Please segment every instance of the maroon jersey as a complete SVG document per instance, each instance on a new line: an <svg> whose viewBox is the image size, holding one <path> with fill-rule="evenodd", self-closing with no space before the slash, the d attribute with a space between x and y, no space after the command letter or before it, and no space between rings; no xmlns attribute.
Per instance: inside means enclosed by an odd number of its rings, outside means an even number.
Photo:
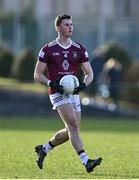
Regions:
<svg viewBox="0 0 139 180"><path fill-rule="evenodd" d="M47 44L40 50L38 59L42 62L47 64L47 75L48 79L53 80L55 80L64 76L64 75L71 74L77 76L79 68L80 63L88 62L89 58L88 54L85 48L78 43L71 40L70 41L70 45L67 47L62 46L57 40L55 40ZM51 92L49 93L53 93L55 92Z"/></svg>

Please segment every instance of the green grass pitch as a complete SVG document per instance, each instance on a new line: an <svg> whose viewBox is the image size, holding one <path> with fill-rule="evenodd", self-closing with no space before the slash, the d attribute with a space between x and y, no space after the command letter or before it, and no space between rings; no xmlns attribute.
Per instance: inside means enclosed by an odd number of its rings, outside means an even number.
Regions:
<svg viewBox="0 0 139 180"><path fill-rule="evenodd" d="M95 158L99 156L103 158L102 164L94 170L94 172L90 174L86 173L85 169L82 164L79 158L76 154L69 142L57 147L52 151L48 155L44 164L44 170L39 170L35 163L36 157L34 150L34 146L38 144L47 142L57 130L63 128L63 122L58 118L5 118L1 117L0 120L0 178L3 179L18 179L16 178L25 179L97 179L126 179L139 178L139 121L130 119L115 119L91 118L83 118L81 126L81 135L87 152L90 157Z"/></svg>

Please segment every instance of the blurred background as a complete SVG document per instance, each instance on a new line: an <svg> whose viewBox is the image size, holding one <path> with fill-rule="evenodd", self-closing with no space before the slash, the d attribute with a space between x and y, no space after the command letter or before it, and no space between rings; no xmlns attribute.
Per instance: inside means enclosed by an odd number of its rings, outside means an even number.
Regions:
<svg viewBox="0 0 139 180"><path fill-rule="evenodd" d="M94 82L81 94L82 100L83 110L87 116L95 115L100 116L118 116L139 117L139 40L139 23L138 19L139 15L139 0L11 0L0 0L0 115L13 116L28 116L37 115L39 116L50 115L55 112L50 111L51 107L47 94L47 88L41 85L34 83L33 76L34 68L39 50L44 44L56 38L56 34L54 26L55 17L59 14L71 14L73 18L74 29L73 38L74 40L83 44L89 52L91 64L94 72Z"/></svg>

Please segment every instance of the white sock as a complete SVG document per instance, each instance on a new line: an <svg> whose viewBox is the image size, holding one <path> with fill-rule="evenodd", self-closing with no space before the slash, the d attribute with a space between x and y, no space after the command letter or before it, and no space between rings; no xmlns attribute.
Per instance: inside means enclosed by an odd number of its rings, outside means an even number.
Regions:
<svg viewBox="0 0 139 180"><path fill-rule="evenodd" d="M85 152L83 152L79 155L81 159L83 164L86 165L89 158Z"/></svg>
<svg viewBox="0 0 139 180"><path fill-rule="evenodd" d="M53 149L49 143L45 144L43 146L44 153L45 152L47 153Z"/></svg>

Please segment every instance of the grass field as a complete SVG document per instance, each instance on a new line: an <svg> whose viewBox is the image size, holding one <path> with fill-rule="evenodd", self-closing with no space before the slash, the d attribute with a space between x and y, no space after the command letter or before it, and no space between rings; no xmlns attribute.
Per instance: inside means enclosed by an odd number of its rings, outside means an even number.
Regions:
<svg viewBox="0 0 139 180"><path fill-rule="evenodd" d="M121 179L128 179L139 178L139 120L115 119L114 120L108 119L109 120L96 118L90 119L82 119L81 136L85 144L85 148L90 156L93 158L100 156L102 156L103 160L101 166L96 168L93 173L87 174L79 158L74 151L71 146L69 142L62 145L56 148L48 154L43 170L38 169L35 163L36 155L34 152L34 146L40 143L43 143L49 139L53 135L55 131L63 127L63 123L57 118L57 119L50 118L46 119L32 118L2 118L1 116L0 121L0 178L5 178L9 179L16 178L24 179L28 178L33 179L63 179L107 179L111 178L112 179L120 178Z"/></svg>
<svg viewBox="0 0 139 180"><path fill-rule="evenodd" d="M16 90L29 91L33 92L46 93L47 91L46 86L43 86L39 83L29 82L31 83L27 82L21 82L15 79L8 78L4 78L0 77L0 88L3 89Z"/></svg>

